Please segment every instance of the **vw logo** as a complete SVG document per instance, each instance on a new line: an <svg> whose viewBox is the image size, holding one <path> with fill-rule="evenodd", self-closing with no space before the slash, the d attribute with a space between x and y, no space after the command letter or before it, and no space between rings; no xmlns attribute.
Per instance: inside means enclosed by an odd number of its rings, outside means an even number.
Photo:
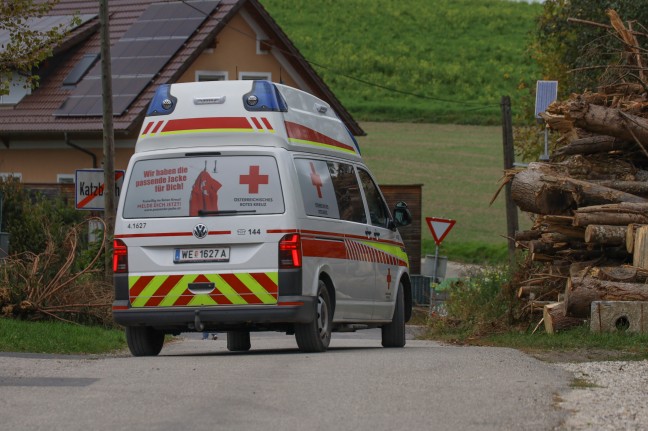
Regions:
<svg viewBox="0 0 648 431"><path fill-rule="evenodd" d="M197 224L193 229L193 234L196 238L201 239L205 238L207 236L208 232L208 231L207 227L203 224Z"/></svg>

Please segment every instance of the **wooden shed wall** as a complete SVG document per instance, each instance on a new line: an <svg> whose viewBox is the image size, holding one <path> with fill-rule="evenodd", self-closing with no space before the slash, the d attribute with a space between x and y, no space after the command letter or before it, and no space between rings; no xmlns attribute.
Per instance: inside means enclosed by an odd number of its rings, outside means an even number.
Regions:
<svg viewBox="0 0 648 431"><path fill-rule="evenodd" d="M402 185L382 185L381 183L380 187L391 211L393 211L396 203L400 201L406 202L412 215L412 224L408 226L399 228L399 231L404 240L409 258L410 266L410 274L420 274L421 268L421 264L422 210L422 184Z"/></svg>

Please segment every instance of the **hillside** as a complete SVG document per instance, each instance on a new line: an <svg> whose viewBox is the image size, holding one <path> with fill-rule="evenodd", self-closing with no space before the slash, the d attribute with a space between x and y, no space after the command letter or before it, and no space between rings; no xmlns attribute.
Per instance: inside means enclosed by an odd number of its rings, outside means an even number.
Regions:
<svg viewBox="0 0 648 431"><path fill-rule="evenodd" d="M520 93L516 90L521 78L533 83L540 76L525 51L529 36L534 27L534 17L540 13L542 6L537 3L514 2L503 0L319 0L260 0L263 4L346 107L361 121L391 121L478 124L500 124L500 96L511 95L514 109Z"/></svg>

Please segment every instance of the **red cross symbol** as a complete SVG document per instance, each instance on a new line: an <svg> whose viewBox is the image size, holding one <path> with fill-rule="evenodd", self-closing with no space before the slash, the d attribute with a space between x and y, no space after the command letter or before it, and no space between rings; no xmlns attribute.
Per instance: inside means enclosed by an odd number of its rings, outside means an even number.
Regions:
<svg viewBox="0 0 648 431"><path fill-rule="evenodd" d="M388 273L386 278L387 282L387 286L388 290L390 289L390 285L392 280L391 273L391 271L388 267Z"/></svg>
<svg viewBox="0 0 648 431"><path fill-rule="evenodd" d="M260 168L257 164L249 167L249 174L245 175L240 175L240 184L248 184L248 193L253 194L259 194L259 184L269 184L268 175L259 175Z"/></svg>
<svg viewBox="0 0 648 431"><path fill-rule="evenodd" d="M321 188L323 185L320 175L316 173L315 167L313 162L310 162L311 173L310 176L312 184L316 187L318 196L320 198L322 198L322 193Z"/></svg>

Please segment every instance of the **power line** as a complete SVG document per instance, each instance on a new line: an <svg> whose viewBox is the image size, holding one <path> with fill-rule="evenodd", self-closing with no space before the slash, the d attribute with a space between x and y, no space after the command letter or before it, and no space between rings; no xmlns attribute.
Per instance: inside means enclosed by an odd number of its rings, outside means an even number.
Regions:
<svg viewBox="0 0 648 431"><path fill-rule="evenodd" d="M494 107L499 107L499 104L486 104L469 101L461 101L450 99L446 99L438 97L422 94L410 92L387 86L346 74L338 71L328 66L323 65L310 60L302 56L303 59L309 64L327 70L336 75L361 83L365 85L382 89L387 91L429 100L466 105L476 105L476 107L465 110L468 111L486 109ZM230 23L226 23L225 26L239 33L256 41L256 36L234 27ZM295 57L295 54L289 51L274 46L273 48L288 56Z"/></svg>

